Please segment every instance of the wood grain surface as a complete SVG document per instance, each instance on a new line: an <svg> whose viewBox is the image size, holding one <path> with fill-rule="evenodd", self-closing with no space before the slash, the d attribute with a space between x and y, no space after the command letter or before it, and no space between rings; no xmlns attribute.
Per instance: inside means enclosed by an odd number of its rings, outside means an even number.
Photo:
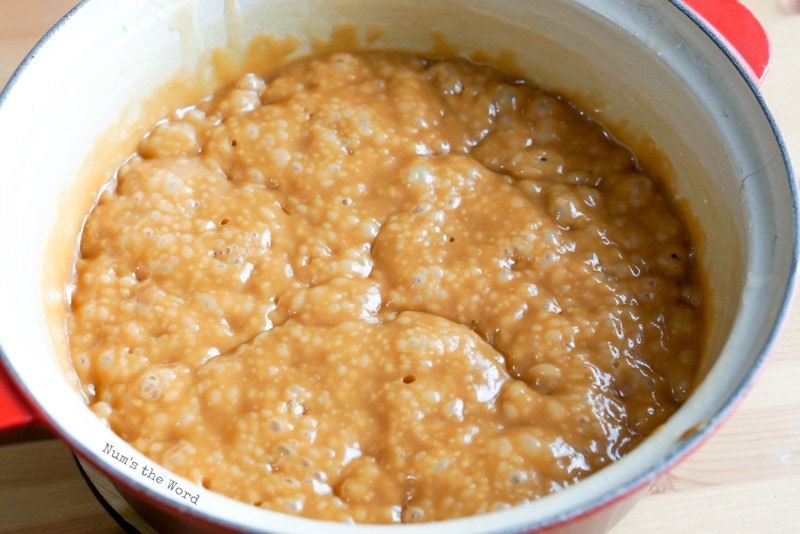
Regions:
<svg viewBox="0 0 800 534"><path fill-rule="evenodd" d="M795 299L780 337L758 381L734 414L701 448L658 481L648 495L612 530L612 534L657 533L800 533L800 300ZM82 478L70 452L58 439L0 446L0 532L120 532L117 525L95 499ZM744 0L746 4L763 23L772 42L773 62L762 89L767 103L775 117L795 162L800 160L800 0ZM22 59L48 29L75 4L76 0L0 0L0 86L4 84Z"/></svg>

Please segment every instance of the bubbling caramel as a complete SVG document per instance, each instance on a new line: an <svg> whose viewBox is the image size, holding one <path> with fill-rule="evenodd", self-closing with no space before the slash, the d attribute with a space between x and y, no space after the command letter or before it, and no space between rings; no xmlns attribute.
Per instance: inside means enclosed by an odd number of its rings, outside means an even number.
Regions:
<svg viewBox="0 0 800 534"><path fill-rule="evenodd" d="M157 124L117 173L89 215L81 238L67 327L72 361L90 405L121 437L159 464L209 489L258 506L327 520L384 523L432 521L486 512L533 500L579 481L630 451L676 410L688 394L702 349L703 304L687 230L658 181L641 170L632 154L571 104L530 84L462 59L375 53L330 53L295 62L266 78L248 74L227 90Z"/></svg>

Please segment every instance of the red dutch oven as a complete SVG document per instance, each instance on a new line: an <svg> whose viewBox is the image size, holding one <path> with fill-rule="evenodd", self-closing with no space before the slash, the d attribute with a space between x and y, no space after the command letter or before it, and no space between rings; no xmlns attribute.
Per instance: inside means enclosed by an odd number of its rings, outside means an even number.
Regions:
<svg viewBox="0 0 800 534"><path fill-rule="evenodd" d="M299 1L279 0L120 2L84 0L48 33L19 67L0 97L0 155L6 174L0 186L0 248L4 254L0 285L0 435L5 441L33 436L37 428L58 436L81 458L114 482L143 516L160 530L295 532L517 532L605 532L635 503L653 480L698 446L723 420L749 387L766 357L791 298L797 259L797 194L787 152L757 87L769 64L769 47L764 31L748 11L735 0L552 0L545 2L514 0L360 0ZM100 185L92 169L112 170L150 125L171 108L192 103L160 94L167 81L181 77L195 82L181 97L197 99L220 83L202 60L212 49L227 48L234 56L257 34L297 38L300 53L345 23L361 30L381 28L380 37L369 45L427 53L440 39L466 54L479 50L491 57L510 50L530 80L571 97L635 150L656 147L669 163L670 190L703 233L697 237L698 257L709 284L709 316L705 360L693 393L673 417L626 457L574 486L531 503L477 516L421 525L385 526L344 525L289 516L239 503L170 474L190 494L199 496L193 503L118 461L141 455L101 424L78 396L67 360L63 327L64 287L82 220Z"/></svg>

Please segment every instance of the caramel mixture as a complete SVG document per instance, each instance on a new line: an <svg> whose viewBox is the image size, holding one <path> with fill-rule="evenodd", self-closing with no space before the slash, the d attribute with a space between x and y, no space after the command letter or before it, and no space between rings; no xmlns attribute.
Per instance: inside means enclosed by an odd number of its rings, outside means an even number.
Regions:
<svg viewBox="0 0 800 534"><path fill-rule="evenodd" d="M656 180L640 171L632 154L569 103L534 86L460 59L430 59L391 53L335 54L298 61L267 78L247 74L232 89L159 122L101 195L82 232L68 324L72 360L92 409L118 434L151 459L209 489L258 506L322 519L376 523L431 521L491 511L538 498L572 484L630 451L676 410L688 393L702 348L702 304L687 231Z"/></svg>

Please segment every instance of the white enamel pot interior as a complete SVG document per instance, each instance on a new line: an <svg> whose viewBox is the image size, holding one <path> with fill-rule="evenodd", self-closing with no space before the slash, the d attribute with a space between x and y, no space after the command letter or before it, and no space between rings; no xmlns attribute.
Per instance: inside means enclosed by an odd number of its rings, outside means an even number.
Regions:
<svg viewBox="0 0 800 534"><path fill-rule="evenodd" d="M259 33L296 37L306 46L311 38L327 39L340 24L356 24L362 37L375 28L382 29L370 46L428 52L441 40L466 54L479 50L492 57L507 49L529 79L570 96L632 147L657 147L670 163L671 188L679 206L696 222L699 258L708 278L710 314L706 364L696 390L679 412L628 456L573 487L537 502L479 516L426 525L402 526L402 531L498 532L557 526L551 531L605 531L649 481L683 457L720 423L754 378L767 353L790 297L796 260L796 191L785 149L756 87L736 59L678 1L556 0L545 2L498 0L385 1L331 0L150 1L120 2L93 0L82 3L48 34L20 68L0 98L0 152L4 173L0 186L0 248L4 256L0 281L0 340L2 363L39 418L72 448L156 514L193 527L300 532L379 531L393 529L324 523L273 513L227 499L159 469L198 498L195 504L108 455L109 445L126 457L142 460L140 455L103 426L84 404L68 378L60 313L68 266L82 218L101 183L84 171L91 152L90 167L112 169L147 124L167 109L153 111L153 96L168 79L192 76L203 53L216 47L237 46ZM203 91L212 89L213 79L195 73ZM98 154L97 144L119 148Z"/></svg>

